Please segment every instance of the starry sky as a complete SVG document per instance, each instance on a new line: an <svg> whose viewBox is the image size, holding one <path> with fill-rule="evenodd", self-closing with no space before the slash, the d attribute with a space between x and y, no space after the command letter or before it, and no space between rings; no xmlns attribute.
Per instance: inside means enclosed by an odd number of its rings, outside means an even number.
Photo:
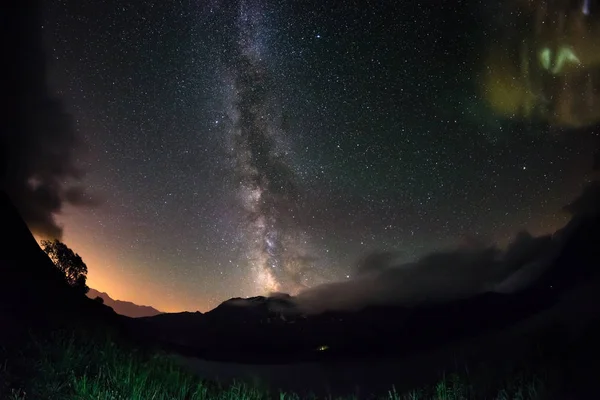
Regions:
<svg viewBox="0 0 600 400"><path fill-rule="evenodd" d="M598 134L591 130L600 109L595 74L600 61L584 55L594 51L593 44L572 41L578 71L551 69L534 55L553 32L539 32L524 21L540 11L508 6L481 7L473 0L450 5L347 0L344 7L334 1L230 0L106 1L58 0L46 6L43 30L52 93L62 100L84 145L77 149L76 161L86 173L81 182L97 201L95 207L66 205L57 219L64 228L63 241L81 255L89 268L88 285L119 299L153 306L164 311L207 311L230 297L259 295L274 291L295 293L318 284L351 279L358 260L373 251L394 251L407 262L437 249L480 243L506 243L517 231L525 229L534 234L553 232L569 219L561 210L586 184ZM532 43L524 56L513 43ZM570 81L557 92L557 80Z"/></svg>

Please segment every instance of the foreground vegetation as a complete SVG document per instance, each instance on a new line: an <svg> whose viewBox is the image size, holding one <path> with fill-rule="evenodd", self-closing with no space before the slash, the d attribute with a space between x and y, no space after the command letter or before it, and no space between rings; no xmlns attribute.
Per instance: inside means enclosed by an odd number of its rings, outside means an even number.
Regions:
<svg viewBox="0 0 600 400"><path fill-rule="evenodd" d="M186 400L209 399L235 400L282 399L300 399L298 395L290 393L270 393L267 389L254 385L239 383L227 386L202 380L178 366L173 358L159 352L147 352L118 343L109 336L90 336L62 331L51 334L44 339L31 338L28 345L13 354L0 368L0 397L12 400L45 399L84 399L113 400L123 399ZM471 376L468 370L443 377L437 384L404 393L400 393L393 388L383 398L391 400L402 399L439 399L450 400L482 398L491 399L549 399L549 378L538 367L537 371L509 373L509 378L478 374L477 380Z"/></svg>

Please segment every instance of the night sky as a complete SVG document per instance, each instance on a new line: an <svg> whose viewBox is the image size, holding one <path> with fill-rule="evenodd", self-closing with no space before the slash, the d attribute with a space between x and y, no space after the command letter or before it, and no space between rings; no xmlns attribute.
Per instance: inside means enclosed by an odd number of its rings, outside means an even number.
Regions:
<svg viewBox="0 0 600 400"><path fill-rule="evenodd" d="M407 262L437 249L481 243L506 243L517 231L525 229L536 235L555 231L569 219L561 210L586 184L596 137L585 129L594 118L505 118L480 85L487 70L509 71L485 55L492 45L510 55L513 38L507 38L498 26L515 26L512 35L528 37L515 16L504 9L476 6L467 2L399 5L398 1L349 2L309 1L237 0L121 1L58 0L47 5L43 28L51 88L70 114L84 145L77 149L76 161L86 173L81 182L99 204L94 207L66 206L57 220L64 226L63 241L81 255L89 268L88 285L115 298L153 306L163 311L209 310L228 298L258 295L274 291L294 293L321 283L352 279L358 260L373 251L395 251Z"/></svg>

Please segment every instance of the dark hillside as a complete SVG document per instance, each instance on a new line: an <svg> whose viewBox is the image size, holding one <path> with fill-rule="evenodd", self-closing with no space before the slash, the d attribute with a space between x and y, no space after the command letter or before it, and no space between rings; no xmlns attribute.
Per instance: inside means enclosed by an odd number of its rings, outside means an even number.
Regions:
<svg viewBox="0 0 600 400"><path fill-rule="evenodd" d="M17 339L22 338L24 333L31 329L42 329L74 324L84 326L102 324L109 326L119 326L122 318L111 309L73 290L67 283L62 274L42 250L6 194L0 191L0 228L3 239L0 244L0 324L3 328L0 332L0 343L8 344Z"/></svg>

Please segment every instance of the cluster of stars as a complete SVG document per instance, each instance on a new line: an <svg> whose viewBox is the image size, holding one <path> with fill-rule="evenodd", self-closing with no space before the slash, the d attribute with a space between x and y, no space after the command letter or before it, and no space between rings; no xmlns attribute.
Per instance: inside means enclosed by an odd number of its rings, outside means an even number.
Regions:
<svg viewBox="0 0 600 400"><path fill-rule="evenodd" d="M87 172L85 184L105 202L91 213L65 214L65 242L78 251L84 258L101 259L100 252L127 254L118 267L90 264L90 283L121 281L121 294L99 286L115 297L161 307L160 298L168 297L183 310L209 309L227 298L259 294L259 288L286 289L280 282L294 282L301 286L352 279L358 258L373 250L397 251L407 261L436 249L459 244L465 236L474 235L491 241L505 240L521 228L537 233L554 229L567 219L559 209L581 190L593 145L586 138L560 133L552 137L542 126L498 117L482 103L473 84L477 61L492 35L482 11L470 3L419 6L355 2L342 9L320 2L249 0L245 9L236 1L165 3L153 0L133 3L121 8L103 8L98 1L60 0L48 5L44 31L47 35L51 82L77 121L77 129L89 150L80 157ZM242 147L236 142L236 130L250 128L240 122L240 47L253 56L251 67L261 68L261 86L254 89L269 90L255 115L264 117L274 149L268 162L284 163L297 191L289 205L286 190L278 192L262 179L257 183L240 180L240 168L249 168L254 177L288 183L288 177L269 170L253 175L257 167L265 167L259 143L247 135ZM240 42L240 9L260 22L259 37L248 36ZM76 226L90 227L85 237L76 234ZM146 288L152 285L157 294L149 295ZM249 146L256 146L243 164Z"/></svg>

